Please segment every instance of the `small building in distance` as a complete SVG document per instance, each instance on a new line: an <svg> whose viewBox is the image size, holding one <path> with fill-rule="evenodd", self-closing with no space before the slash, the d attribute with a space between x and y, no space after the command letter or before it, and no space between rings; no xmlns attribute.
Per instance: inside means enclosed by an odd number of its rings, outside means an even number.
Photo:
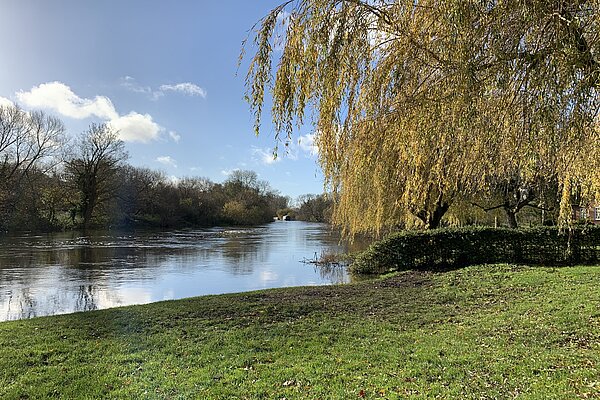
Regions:
<svg viewBox="0 0 600 400"><path fill-rule="evenodd" d="M596 204L595 205L583 206L573 206L573 213L572 217L574 221L586 222L597 225L600 225L600 205Z"/></svg>

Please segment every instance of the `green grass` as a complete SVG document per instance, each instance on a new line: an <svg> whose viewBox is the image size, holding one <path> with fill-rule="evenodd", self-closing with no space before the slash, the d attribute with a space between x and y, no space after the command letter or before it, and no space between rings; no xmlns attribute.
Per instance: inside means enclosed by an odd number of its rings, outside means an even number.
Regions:
<svg viewBox="0 0 600 400"><path fill-rule="evenodd" d="M600 398L600 271L599 267L537 268L497 265L472 267L445 273L407 272L372 281L340 286L281 289L232 295L212 296L101 311L0 323L0 399L37 398L200 398L329 399L376 398L553 399Z"/></svg>

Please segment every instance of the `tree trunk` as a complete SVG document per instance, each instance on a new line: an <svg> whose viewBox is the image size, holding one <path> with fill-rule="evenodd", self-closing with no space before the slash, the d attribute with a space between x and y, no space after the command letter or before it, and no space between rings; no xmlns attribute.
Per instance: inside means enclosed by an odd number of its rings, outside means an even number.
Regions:
<svg viewBox="0 0 600 400"><path fill-rule="evenodd" d="M518 228L518 224L515 211L507 207L504 207L505 213L506 213L507 221L509 228L515 229Z"/></svg>
<svg viewBox="0 0 600 400"><path fill-rule="evenodd" d="M87 231L90 225L93 215L94 209L96 205L96 194L92 194L86 197L81 205L81 209L83 221L83 231Z"/></svg>
<svg viewBox="0 0 600 400"><path fill-rule="evenodd" d="M83 220L83 230L86 231L88 230L92 217L92 208L88 207L86 207L86 208L82 214Z"/></svg>
<svg viewBox="0 0 600 400"><path fill-rule="evenodd" d="M436 204L436 208L434 210L429 216L429 220L427 223L429 229L434 229L438 228L443 217L449 208L449 204L444 202Z"/></svg>
<svg viewBox="0 0 600 400"><path fill-rule="evenodd" d="M434 210L430 212L423 210L419 211L416 215L426 226L426 229L434 229L438 228L443 217L449 208L450 204L442 201L438 201L435 206Z"/></svg>

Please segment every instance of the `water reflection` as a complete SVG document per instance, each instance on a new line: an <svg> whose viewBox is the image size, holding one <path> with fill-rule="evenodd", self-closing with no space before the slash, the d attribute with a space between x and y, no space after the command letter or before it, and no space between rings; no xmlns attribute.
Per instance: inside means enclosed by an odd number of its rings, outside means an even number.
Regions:
<svg viewBox="0 0 600 400"><path fill-rule="evenodd" d="M313 266L314 271L320 275L323 280L328 280L335 284L345 283L347 280L347 272L344 266L338 265L324 265L320 266Z"/></svg>
<svg viewBox="0 0 600 400"><path fill-rule="evenodd" d="M275 287L343 283L351 280L343 267L321 268L299 262L322 252L344 252L348 247L339 244L339 237L325 225L299 222L278 222L261 227L235 230L218 228L204 230L159 232L154 231L134 232L99 232L86 236L70 233L39 235L12 235L0 237L0 320L16 319L78 311L86 311L124 305L209 294L244 291Z"/></svg>

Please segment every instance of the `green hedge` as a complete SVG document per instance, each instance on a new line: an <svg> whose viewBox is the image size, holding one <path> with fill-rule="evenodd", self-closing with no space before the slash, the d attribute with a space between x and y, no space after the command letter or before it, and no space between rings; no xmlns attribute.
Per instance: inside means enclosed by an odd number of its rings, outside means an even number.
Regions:
<svg viewBox="0 0 600 400"><path fill-rule="evenodd" d="M539 265L591 264L600 262L600 226L587 226L561 230L555 227L542 227L516 230L512 229L479 227L442 229L427 231L406 231L393 234L382 240L373 244L356 258L351 267L351 272L364 274L406 270L428 270L456 268L474 264L497 263L521 263Z"/></svg>

